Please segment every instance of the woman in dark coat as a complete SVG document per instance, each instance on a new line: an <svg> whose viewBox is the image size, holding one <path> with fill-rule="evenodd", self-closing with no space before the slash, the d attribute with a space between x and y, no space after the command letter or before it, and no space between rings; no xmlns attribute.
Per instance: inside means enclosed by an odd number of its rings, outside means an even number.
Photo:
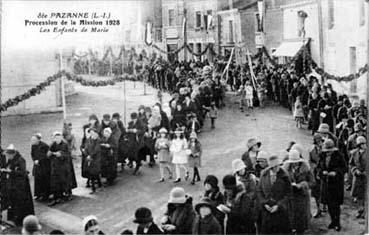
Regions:
<svg viewBox="0 0 369 235"><path fill-rule="evenodd" d="M323 99L319 101L318 105L318 109L321 115L322 113L326 116L322 118L322 123L325 123L329 125L329 129L333 134L333 121L334 123L333 116L333 107L334 103L330 100L328 93L324 93L323 95Z"/></svg>
<svg viewBox="0 0 369 235"><path fill-rule="evenodd" d="M6 193L8 196L8 220L14 221L17 226L21 225L24 218L28 215L34 215L34 208L30 185L28 175L26 168L26 161L15 148L14 145L10 145L6 150L5 153L7 160L5 167L1 169L2 174L6 174Z"/></svg>
<svg viewBox="0 0 369 235"><path fill-rule="evenodd" d="M96 183L100 187L102 186L100 177L101 171L101 141L98 134L98 130L94 128L90 128L90 135L91 135L87 143L85 152L86 152L87 157L85 162L86 166L85 166L88 173L89 179L91 183L92 192L90 194L94 194L96 190L95 185Z"/></svg>
<svg viewBox="0 0 369 235"><path fill-rule="evenodd" d="M313 93L310 99L308 104L309 112L309 129L313 130L312 131L312 133L315 133L318 129L320 124L319 109L318 111L319 96L317 93Z"/></svg>
<svg viewBox="0 0 369 235"><path fill-rule="evenodd" d="M60 202L61 198L63 197L63 193L69 191L69 183L68 174L69 166L68 159L70 156L67 143L63 141L62 134L59 132L54 132L53 137L53 141L50 147L49 151L47 155L51 160L51 168L50 183L51 191L54 196L54 200L48 205L51 206L55 205Z"/></svg>
<svg viewBox="0 0 369 235"><path fill-rule="evenodd" d="M255 219L255 213L253 204L253 200L247 194L242 184L238 185L236 183L236 177L232 175L226 175L223 179L223 184L225 189L224 198L225 204L220 204L218 207L219 210L228 215L226 227L226 234L256 234Z"/></svg>
<svg viewBox="0 0 369 235"><path fill-rule="evenodd" d="M192 197L186 196L184 189L179 187L176 187L171 190L170 194L170 198L168 202L168 207L165 216L162 220L162 229L168 234L192 234L192 227L195 217L195 213L193 209L192 202Z"/></svg>
<svg viewBox="0 0 369 235"><path fill-rule="evenodd" d="M261 212L261 225L259 229L261 234L287 234L291 233L288 208L288 200L291 194L291 183L287 172L280 167L281 162L278 156L271 156L268 161L268 168L267 168L261 172L260 180L257 189L258 200L260 204Z"/></svg>
<svg viewBox="0 0 369 235"><path fill-rule="evenodd" d="M108 184L112 184L117 175L117 165L115 157L115 154L117 150L117 145L111 134L112 134L112 130L109 128L105 128L103 132L103 136L101 140L100 147L101 145L101 176L107 180Z"/></svg>
<svg viewBox="0 0 369 235"><path fill-rule="evenodd" d="M36 200L47 200L49 196L50 192L50 178L51 166L50 159L46 156L49 149L49 146L41 140L41 134L36 134L31 137L32 146L31 149L31 156L34 163L33 171L34 181L34 195L36 198Z"/></svg>
<svg viewBox="0 0 369 235"><path fill-rule="evenodd" d="M293 233L302 234L309 228L311 215L310 208L310 195L309 190L315 183L314 177L310 169L308 162L300 157L300 154L297 150L291 149L288 155L288 159L284 163L283 168L287 171L291 181L292 190L291 197L289 201L289 212L292 231Z"/></svg>
<svg viewBox="0 0 369 235"><path fill-rule="evenodd" d="M210 199L216 208L219 204L224 204L224 196L220 191L219 187L218 186L218 179L213 175L208 175L204 181L204 185L205 189L204 197L206 197ZM214 211L214 215L218 221L222 228L222 235L224 232L224 224L225 214L217 209Z"/></svg>
<svg viewBox="0 0 369 235"><path fill-rule="evenodd" d="M85 161L85 160L87 156L85 152L86 145L89 138L89 132L88 132L90 128L94 128L98 130L100 130L101 129L98 118L97 117L95 114L91 114L89 118L89 123L83 126L83 135L82 142L80 148L82 154L81 165L81 173L83 178L87 178L86 187L90 187L90 182L88 179L88 173L85 167L86 166Z"/></svg>
<svg viewBox="0 0 369 235"><path fill-rule="evenodd" d="M347 165L343 157L335 146L334 142L328 138L323 144L322 152L319 158L319 162L317 167L318 175L322 182L322 188L321 197L322 203L328 205L328 211L330 215L331 219L331 224L327 227L330 229L334 228L337 232L341 230L340 219L340 207L343 203L344 195L344 175L347 169Z"/></svg>

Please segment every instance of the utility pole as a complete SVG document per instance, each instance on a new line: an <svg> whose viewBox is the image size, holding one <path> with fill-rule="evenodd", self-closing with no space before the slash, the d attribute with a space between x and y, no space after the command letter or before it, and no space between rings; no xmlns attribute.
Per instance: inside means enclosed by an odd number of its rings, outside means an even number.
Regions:
<svg viewBox="0 0 369 235"><path fill-rule="evenodd" d="M66 115L67 117L66 111L66 107L65 92L64 75L60 77L61 81L61 88L62 102L63 116L64 122L66 119ZM60 48L59 55L59 71L62 71L63 69L63 62L62 51Z"/></svg>
<svg viewBox="0 0 369 235"><path fill-rule="evenodd" d="M186 49L187 41L187 11L185 3L185 1L183 1L183 5L184 9L183 11L184 13L183 18L184 16L183 21L183 28L184 26L183 30L184 44L185 45L184 52L184 60L187 61L187 47Z"/></svg>
<svg viewBox="0 0 369 235"><path fill-rule="evenodd" d="M324 68L324 41L323 26L322 11L322 7L321 0L317 0L318 15L319 33L319 50L320 66L323 70ZM322 78L323 85L325 81L324 82Z"/></svg>
<svg viewBox="0 0 369 235"><path fill-rule="evenodd" d="M366 194L365 207L366 211L365 216L365 233L369 235L369 215L368 210L369 202L368 204L369 196L369 183L368 185L369 179L369 162L367 159L366 164L366 170L365 168L366 176ZM369 0L366 0L366 11L367 9L366 18L366 28L367 32L366 37L367 42L366 55L367 60L366 61L368 67L369 65ZM367 78L366 79L366 106L368 109L369 99L369 70L366 74ZM366 128L366 135L368 138L369 134L369 128ZM367 115L367 123L369 123L369 115ZM366 157L368 160L368 149L366 152ZM368 140L367 142L367 146L369 146Z"/></svg>

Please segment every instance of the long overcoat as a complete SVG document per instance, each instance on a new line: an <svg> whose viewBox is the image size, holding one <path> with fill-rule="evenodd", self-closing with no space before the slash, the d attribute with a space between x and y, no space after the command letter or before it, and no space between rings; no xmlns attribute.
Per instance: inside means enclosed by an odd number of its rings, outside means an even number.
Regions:
<svg viewBox="0 0 369 235"><path fill-rule="evenodd" d="M34 195L38 197L41 196L48 196L50 192L50 180L51 164L50 160L47 156L47 153L49 149L49 146L45 143L41 141L36 145L32 145L31 150L31 156L33 161L38 161L38 165L34 164L33 168L34 184Z"/></svg>
<svg viewBox="0 0 369 235"><path fill-rule="evenodd" d="M258 200L260 204L261 212L261 221L260 234L286 234L290 233L290 227L288 205L288 200L291 194L291 183L287 172L281 168L279 170L276 175L276 180L273 185L271 182L270 169L269 167L261 172L261 177L257 189ZM265 205L273 206L278 204L278 209L276 212L272 213L266 210Z"/></svg>
<svg viewBox="0 0 369 235"><path fill-rule="evenodd" d="M329 161L328 161L326 152L321 153L319 160L318 166L317 168L319 176L322 182L321 185L321 202L324 204L332 203L334 202L339 204L343 204L344 194L344 175L347 169L347 165L343 157L338 151L334 151ZM323 171L332 172L332 171L337 174L334 176L327 176L323 175Z"/></svg>
<svg viewBox="0 0 369 235"><path fill-rule="evenodd" d="M102 177L112 180L116 178L117 174L117 162L115 156L115 154L117 150L117 144L116 146L117 141L114 140L112 136L109 137L111 138L107 138L103 137L101 140L101 144L107 144L110 146L101 145L101 173Z"/></svg>
<svg viewBox="0 0 369 235"><path fill-rule="evenodd" d="M21 225L23 220L27 215L34 214L34 207L28 175L26 168L26 162L24 158L17 151L15 155L10 161L9 159L5 166L12 171L9 173L7 173L7 193L9 202L8 215L8 219L14 221L17 225Z"/></svg>
<svg viewBox="0 0 369 235"><path fill-rule="evenodd" d="M361 152L357 149L352 151L350 161L350 169L353 175L353 184L351 193L352 197L356 197L359 199L364 199L365 197L366 181L366 158L367 154L366 151L362 152Z"/></svg>
<svg viewBox="0 0 369 235"><path fill-rule="evenodd" d="M86 166L86 170L89 177L90 178L96 178L100 175L101 171L101 142L100 138L95 139L89 138L86 145L86 155L91 157L89 161L87 158L85 162Z"/></svg>
<svg viewBox="0 0 369 235"><path fill-rule="evenodd" d="M314 177L311 171L307 162L301 162L297 169L293 169L289 163L284 163L284 169L288 172L291 182L292 183L296 183L297 187L293 186L292 189L291 197L289 201L289 211L291 227L297 231L302 232L308 229L310 224L310 219L311 215L310 208L310 195L309 190L315 183Z"/></svg>
<svg viewBox="0 0 369 235"><path fill-rule="evenodd" d="M70 154L67 143L66 143L62 141L62 142L58 144L55 142L52 143L50 147L49 151L53 152L60 152L62 156L58 157L54 154L53 153L50 157L51 161L51 166L50 183L51 191L55 193L59 193L64 192L69 190L69 177L68 179L69 164L68 160L70 156Z"/></svg>

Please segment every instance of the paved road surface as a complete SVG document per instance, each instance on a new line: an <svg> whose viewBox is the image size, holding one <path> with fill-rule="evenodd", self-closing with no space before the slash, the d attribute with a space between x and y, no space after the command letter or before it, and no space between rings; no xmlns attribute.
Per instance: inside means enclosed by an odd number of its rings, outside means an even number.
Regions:
<svg viewBox="0 0 369 235"><path fill-rule="evenodd" d="M170 190L175 185L171 182L157 183L159 176L159 167L149 168L145 163L139 176L132 176L132 169L128 169L120 174L115 185L101 190L96 194L91 196L88 189L84 188L85 180L80 177L79 159L75 159L75 164L79 187L74 191L75 197L73 201L50 208L41 203L36 203L36 211L42 222L53 228L62 228L68 232L80 232L80 219L90 214L94 214L100 219L103 231L109 234L116 234L126 228L136 230L132 220L136 208L143 206L151 208L156 220L164 213ZM211 130L208 120L200 137L203 147L203 166L200 170L200 174L203 180L207 174L215 174L221 182L222 176L231 172L231 161L241 156L245 149L247 138L258 137L263 143L262 148L270 153L281 154L289 142L294 140L308 149L311 145L311 136L308 131L297 129L289 112L284 109L274 105L264 109L258 109L251 115L247 117L237 109L232 95L228 98L228 106L220 111L215 130ZM96 88L76 87L78 94L67 99L68 111L68 119L73 122L74 130L79 142L82 134L82 126L93 111L100 117L105 113L124 112L122 87L112 86L113 87ZM2 135L3 147L14 141L26 159L30 170L31 164L29 153L29 138L32 133L40 130L48 141L53 130L62 127L62 114L49 114L47 115L36 115L21 117L11 117L3 119L3 131ZM157 101L155 90L148 88L149 95L143 96L143 87L141 83L135 83L127 82L127 114L136 109L139 104L150 105ZM363 230L363 226L354 218L354 211L347 206L343 207L343 234L351 233L358 234ZM203 190L201 182L194 186L190 185L188 181L178 184L194 197L194 202L198 201ZM328 216L318 220L313 220L312 234L327 233L325 228L329 221ZM166 95L164 100L169 100Z"/></svg>

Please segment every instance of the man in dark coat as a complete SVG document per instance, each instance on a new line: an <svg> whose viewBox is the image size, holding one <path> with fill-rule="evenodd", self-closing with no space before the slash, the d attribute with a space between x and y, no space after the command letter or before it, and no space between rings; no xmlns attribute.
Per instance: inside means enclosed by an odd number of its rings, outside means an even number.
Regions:
<svg viewBox="0 0 369 235"><path fill-rule="evenodd" d="M36 134L31 137L32 146L31 149L31 156L34 163L33 171L34 179L34 195L36 198L36 200L47 200L49 196L50 192L50 178L51 166L50 159L46 156L49 149L49 146L41 140L41 134Z"/></svg>
<svg viewBox="0 0 369 235"><path fill-rule="evenodd" d="M53 141L47 154L51 161L50 187L51 191L54 196L54 200L48 206L53 206L61 202L62 196L63 198L63 193L69 191L69 182L68 175L69 165L68 161L69 155L69 151L67 143L63 141L62 134L59 132L54 132L53 137Z"/></svg>
<svg viewBox="0 0 369 235"><path fill-rule="evenodd" d="M323 95L323 99L318 103L318 109L321 115L323 113L324 116L322 120L322 123L325 123L329 125L330 132L334 133L333 132L334 129L333 124L334 126L333 114L333 108L334 104L330 99L328 93L324 93Z"/></svg>
<svg viewBox="0 0 369 235"><path fill-rule="evenodd" d="M6 149L5 153L7 161L5 167L6 168L1 168L1 173L6 175L6 192L8 200L8 206L7 204L8 214L8 220L15 222L16 225L20 226L24 218L28 215L34 215L34 208L31 191L28 175L26 168L26 161L15 148L12 144Z"/></svg>
<svg viewBox="0 0 369 235"><path fill-rule="evenodd" d="M145 159L142 159L138 158L143 156L138 156L138 149L143 140L143 136L145 132L145 126L138 119L138 114L134 112L134 113L131 114L131 120L128 124L127 131L128 146L130 154L129 157L130 162L134 161L136 162L136 166L135 170L133 174L135 175L139 169L141 165L141 161Z"/></svg>
<svg viewBox="0 0 369 235"><path fill-rule="evenodd" d="M102 186L100 177L101 171L101 141L99 137L99 133L97 129L95 128L90 128L89 133L90 133L90 137L88 141L87 142L85 151L87 156L85 161L86 167L91 185L92 191L90 194L92 194L96 192L96 185L97 183L100 188Z"/></svg>
<svg viewBox="0 0 369 235"><path fill-rule="evenodd" d="M6 173L3 173L1 170L0 173L0 219L1 217L1 211L5 210L5 209L7 206L6 187ZM0 169L2 169L6 167L6 158L4 154L3 149L0 149Z"/></svg>
<svg viewBox="0 0 369 235"><path fill-rule="evenodd" d="M319 158L319 162L317 168L318 175L322 182L321 190L321 199L322 203L328 205L328 211L330 215L331 219L331 224L327 227L330 229L334 229L337 231L341 231L340 218L340 207L343 203L344 195L344 175L347 170L347 165L343 157L335 146L334 142L330 139L326 139L323 145L322 152Z"/></svg>

